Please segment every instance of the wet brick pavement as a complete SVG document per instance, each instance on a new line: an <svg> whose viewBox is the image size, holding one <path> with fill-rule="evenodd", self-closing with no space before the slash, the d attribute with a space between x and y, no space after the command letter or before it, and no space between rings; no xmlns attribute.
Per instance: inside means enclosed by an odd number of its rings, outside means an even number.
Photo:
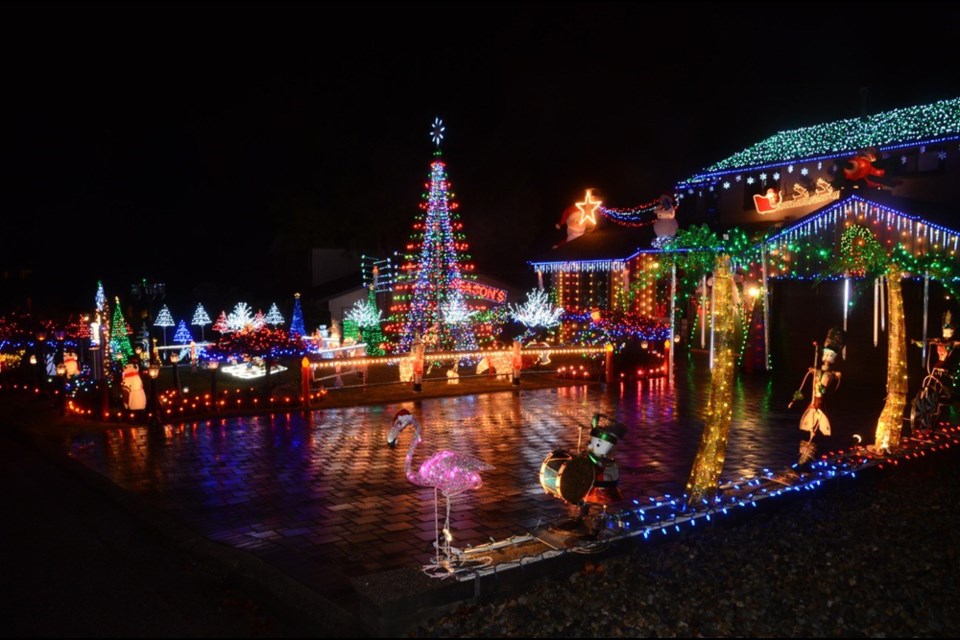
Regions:
<svg viewBox="0 0 960 640"><path fill-rule="evenodd" d="M433 490L411 485L404 476L404 456L413 435L404 432L395 451L384 444L395 411L408 408L423 423L424 439L414 457L414 467L439 448L475 456L497 467L483 474L484 486L454 499L451 525L457 546L477 545L518 535L567 515L564 503L542 491L538 478L541 462L554 449L576 450L579 429L597 411L614 416L630 428L616 451L625 496L638 499L681 492L699 441L708 374L705 366L693 366L675 390L660 381L641 382L608 391L597 385L433 399L398 404L207 421L161 427L120 427L99 433L78 435L62 442L70 455L211 539L250 552L328 596L343 594L349 577L422 564L431 558L435 530ZM735 413L726 462L727 478L751 475L766 466L779 468L796 460L800 409L785 409L796 381L779 384L763 376L741 376L735 386ZM860 397L846 389L829 408L835 435L820 446L847 446L854 431L872 435L872 424L884 399Z"/></svg>

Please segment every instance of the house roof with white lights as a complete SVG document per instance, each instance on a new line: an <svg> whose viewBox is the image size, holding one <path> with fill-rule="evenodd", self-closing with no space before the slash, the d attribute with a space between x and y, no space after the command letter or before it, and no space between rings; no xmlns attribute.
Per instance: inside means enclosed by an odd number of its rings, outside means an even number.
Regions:
<svg viewBox="0 0 960 640"><path fill-rule="evenodd" d="M742 171L777 167L797 163L829 159L851 155L861 149L874 148L881 151L960 139L960 97L929 104L890 110L862 118L853 118L780 132L709 166L701 172L679 183L678 188L718 181L725 175Z"/></svg>

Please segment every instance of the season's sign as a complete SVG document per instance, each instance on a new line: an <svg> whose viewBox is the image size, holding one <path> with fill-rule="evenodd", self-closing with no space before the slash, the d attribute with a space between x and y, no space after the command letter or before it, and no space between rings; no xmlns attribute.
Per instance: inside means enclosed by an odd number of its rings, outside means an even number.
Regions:
<svg viewBox="0 0 960 640"><path fill-rule="evenodd" d="M471 281L459 280L457 287L460 291L467 295L497 303L505 303L507 294L505 290Z"/></svg>

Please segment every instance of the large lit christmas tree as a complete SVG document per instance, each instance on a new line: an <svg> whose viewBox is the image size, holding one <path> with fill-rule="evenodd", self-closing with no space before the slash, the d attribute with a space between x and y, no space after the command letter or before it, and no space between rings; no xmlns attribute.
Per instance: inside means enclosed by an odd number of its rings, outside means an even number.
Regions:
<svg viewBox="0 0 960 640"><path fill-rule="evenodd" d="M408 351L416 336L422 337L429 350L464 350L476 348L476 339L473 329L470 310L461 291L461 282L465 275L469 276L474 268L466 251L467 247L454 198L439 147L445 129L440 118L434 120L432 138L437 147L431 167L430 176L420 207L423 212L417 216L398 281L394 288L394 297L390 320L385 328L394 339L396 348L401 352Z"/></svg>

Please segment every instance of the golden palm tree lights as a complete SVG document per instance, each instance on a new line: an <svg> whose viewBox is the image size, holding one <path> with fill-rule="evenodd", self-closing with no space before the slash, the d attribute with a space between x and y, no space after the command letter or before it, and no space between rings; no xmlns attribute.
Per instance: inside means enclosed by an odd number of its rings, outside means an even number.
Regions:
<svg viewBox="0 0 960 640"><path fill-rule="evenodd" d="M901 280L903 270L895 263L891 263L887 273L887 296L889 324L888 348L887 395L885 404L877 423L874 446L869 449L876 453L885 453L897 448L900 442L908 385L904 310Z"/></svg>
<svg viewBox="0 0 960 640"><path fill-rule="evenodd" d="M720 475L724 464L727 439L732 418L732 395L736 354L736 336L735 332L736 308L734 297L734 284L729 255L721 254L716 257L714 269L715 313L715 356L708 402L705 415L703 434L686 487L689 505L711 500L716 495Z"/></svg>

